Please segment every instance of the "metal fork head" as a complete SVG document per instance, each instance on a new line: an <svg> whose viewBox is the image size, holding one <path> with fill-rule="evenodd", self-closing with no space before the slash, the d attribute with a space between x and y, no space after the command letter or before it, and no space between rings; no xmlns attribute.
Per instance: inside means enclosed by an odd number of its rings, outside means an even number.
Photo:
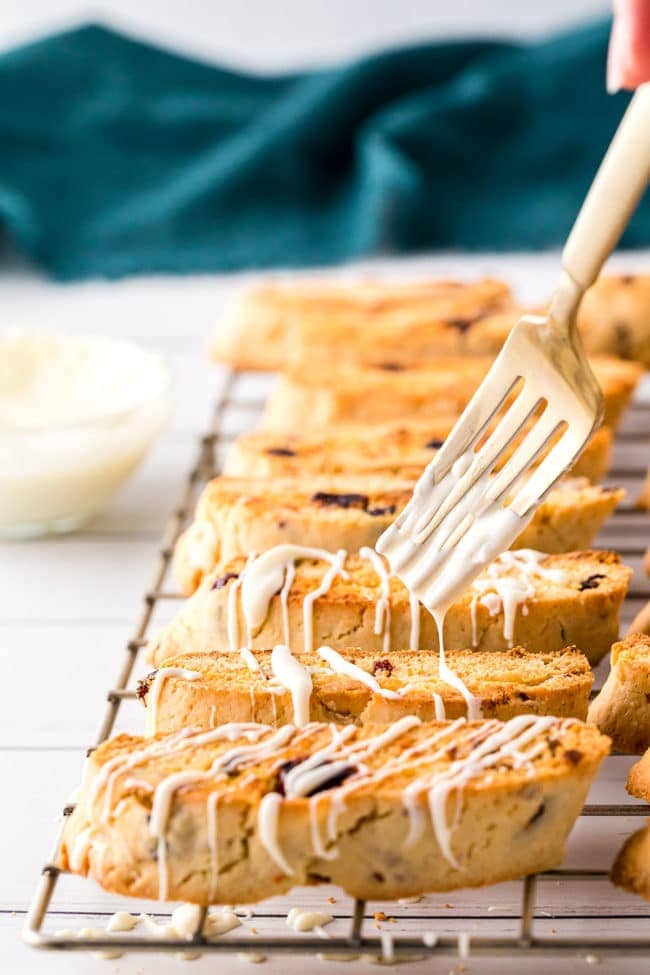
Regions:
<svg viewBox="0 0 650 975"><path fill-rule="evenodd" d="M442 590L437 581L453 556L455 572L470 580L492 559L515 540L555 482L573 464L602 419L604 398L583 353L573 320L563 324L548 316L524 316L515 326L495 362L438 453L416 485L411 502L377 542L377 550L386 556L392 569L429 608Z"/></svg>

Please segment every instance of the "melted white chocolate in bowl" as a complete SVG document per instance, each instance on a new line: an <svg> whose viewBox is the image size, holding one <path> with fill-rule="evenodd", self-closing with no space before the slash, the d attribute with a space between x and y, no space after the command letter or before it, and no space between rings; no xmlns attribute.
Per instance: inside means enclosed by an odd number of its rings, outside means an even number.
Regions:
<svg viewBox="0 0 650 975"><path fill-rule="evenodd" d="M44 330L11 330L0 334L0 536L20 538L76 529L101 508L137 467L168 416L170 404L170 382L167 368L159 355L123 341Z"/></svg>

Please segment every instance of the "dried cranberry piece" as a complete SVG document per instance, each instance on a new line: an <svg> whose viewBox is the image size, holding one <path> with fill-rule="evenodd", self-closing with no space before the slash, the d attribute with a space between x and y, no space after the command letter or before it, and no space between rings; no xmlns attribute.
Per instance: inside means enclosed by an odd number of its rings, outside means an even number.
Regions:
<svg viewBox="0 0 650 975"><path fill-rule="evenodd" d="M598 588L599 581L607 577L603 574L592 574L582 581L579 585L579 591Z"/></svg>
<svg viewBox="0 0 650 975"><path fill-rule="evenodd" d="M541 801L539 805L527 823L525 828L529 828L539 821L544 814L546 809L545 802Z"/></svg>
<svg viewBox="0 0 650 975"><path fill-rule="evenodd" d="M460 316L456 318L446 319L445 323L450 327L457 329L461 334L465 334L474 324L484 318L485 314L481 313L481 314L470 316Z"/></svg>
<svg viewBox="0 0 650 975"><path fill-rule="evenodd" d="M405 367L404 365L396 362L390 362L386 362L378 363L378 368L390 372L397 372L404 371Z"/></svg>
<svg viewBox="0 0 650 975"><path fill-rule="evenodd" d="M276 785L274 791L283 796L286 796L285 786L286 774L292 769L303 762L305 758L295 758L284 762L279 766Z"/></svg>
<svg viewBox="0 0 650 975"><path fill-rule="evenodd" d="M267 448L266 453L272 456L291 457L296 456L296 452L288 447L270 447L272 448Z"/></svg>
<svg viewBox="0 0 650 975"><path fill-rule="evenodd" d="M212 590L217 590L221 589L226 586L228 582L239 577L239 573L229 572L224 575L224 576L217 578L214 582L211 587Z"/></svg>
<svg viewBox="0 0 650 975"><path fill-rule="evenodd" d="M395 513L396 509L396 505L392 504L387 506L368 509L367 513L371 516L377 517L387 515L391 515Z"/></svg>
<svg viewBox="0 0 650 975"><path fill-rule="evenodd" d="M346 779L356 772L356 767L350 765L333 774L331 778L322 782L305 795L310 797L320 792L335 788L342 784ZM323 764L330 764L329 761Z"/></svg>
<svg viewBox="0 0 650 975"><path fill-rule="evenodd" d="M355 493L341 494L326 492L317 492L312 496L311 501L326 506L337 506L345 509L354 508L358 508L362 510L367 510L369 499L367 495Z"/></svg>
<svg viewBox="0 0 650 975"><path fill-rule="evenodd" d="M152 683L157 673L157 669L144 678L139 680L138 681L136 689L136 697L137 699L146 703L146 698Z"/></svg>
<svg viewBox="0 0 650 975"><path fill-rule="evenodd" d="M425 444L426 449L440 449L442 446L444 441L439 438L434 438Z"/></svg>
<svg viewBox="0 0 650 975"><path fill-rule="evenodd" d="M570 764L575 765L579 764L583 756L579 750L573 749L569 749L564 751L564 756Z"/></svg>
<svg viewBox="0 0 650 975"><path fill-rule="evenodd" d="M386 676L390 677L393 671L393 664L389 660L385 659L382 659L374 661L372 671L373 676L376 676L378 672L382 671L386 673Z"/></svg>

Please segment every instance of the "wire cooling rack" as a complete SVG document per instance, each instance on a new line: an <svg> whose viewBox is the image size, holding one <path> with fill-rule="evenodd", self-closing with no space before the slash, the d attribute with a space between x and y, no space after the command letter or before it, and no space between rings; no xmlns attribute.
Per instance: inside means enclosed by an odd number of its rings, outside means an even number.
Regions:
<svg viewBox="0 0 650 975"><path fill-rule="evenodd" d="M56 888L67 879L55 864L65 821L75 807L68 804L49 859L43 867L24 925L24 939L33 947L63 951L186 952L190 949L208 953L262 953L266 958L289 953L309 956L326 951L330 958L368 955L385 962L414 960L430 956L463 959L468 954L469 936L466 930L438 936L435 931L446 917L439 907L419 904L404 932L370 931L373 916L364 900L349 900L347 933L326 939L309 935L248 937L227 935L217 940L208 940L203 933L208 911L203 909L193 937L182 939L110 934L80 939L73 934L46 930ZM602 913L602 895L598 912L578 911L567 900L567 887L586 883L589 890L609 884L606 869L563 868L524 878L518 885L514 913L484 916L482 929L489 933L471 934L472 955L497 957L582 956L595 961L602 955L625 953L625 957L650 958L650 907L637 898L615 903L607 913ZM233 427L251 428L263 405L261 397L247 395L247 388L259 389L259 378L227 372L207 430L200 440L195 462L183 485L177 505L167 523L150 587L144 593L142 610L131 639L127 643L115 682L107 694L107 703L93 748L112 734L123 701L135 698L134 671L141 651L147 641L155 609L162 603L180 599L168 576L175 541L191 517L194 503L204 482L220 472L222 451L234 438ZM616 443L614 465L608 481L628 486L633 500L650 459L650 403L634 403ZM599 542L621 552L626 560L640 566L648 540L650 516L629 505L614 514ZM581 817L610 821L649 815L649 805L623 802L586 804ZM624 622L629 621L650 597L650 583L638 572L625 604ZM460 903L453 922L475 921L478 914L464 912ZM255 918L265 916L262 904ZM541 890L546 911L540 908ZM391 905L381 904L387 913Z"/></svg>

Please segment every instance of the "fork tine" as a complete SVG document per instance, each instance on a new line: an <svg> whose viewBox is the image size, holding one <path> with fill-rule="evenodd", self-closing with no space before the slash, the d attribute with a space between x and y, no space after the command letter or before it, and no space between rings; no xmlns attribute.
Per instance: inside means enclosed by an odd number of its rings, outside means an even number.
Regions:
<svg viewBox="0 0 650 975"><path fill-rule="evenodd" d="M488 504L501 499L509 494L520 479L528 474L535 461L543 452L563 422L548 409L543 415L536 421L524 440L514 451L511 456L500 471L494 475L486 492L485 500Z"/></svg>
<svg viewBox="0 0 650 975"><path fill-rule="evenodd" d="M437 477L442 476L464 452L475 444L484 433L489 423L506 401L521 378L520 373L512 371L504 357L505 345L479 387L472 397L433 461Z"/></svg>
<svg viewBox="0 0 650 975"><path fill-rule="evenodd" d="M586 434L579 429L568 428L541 463L533 472L519 493L512 501L510 505L514 512L524 518L533 505L537 505L544 497L560 475L568 469L578 456L590 434L598 425L597 420Z"/></svg>
<svg viewBox="0 0 650 975"><path fill-rule="evenodd" d="M483 474L492 470L501 459L513 440L522 430L542 400L536 392L531 396L524 387L490 435L488 439L475 455L467 471L437 507L431 505L425 516L413 528L417 541L422 541L434 531L462 497L472 488Z"/></svg>

